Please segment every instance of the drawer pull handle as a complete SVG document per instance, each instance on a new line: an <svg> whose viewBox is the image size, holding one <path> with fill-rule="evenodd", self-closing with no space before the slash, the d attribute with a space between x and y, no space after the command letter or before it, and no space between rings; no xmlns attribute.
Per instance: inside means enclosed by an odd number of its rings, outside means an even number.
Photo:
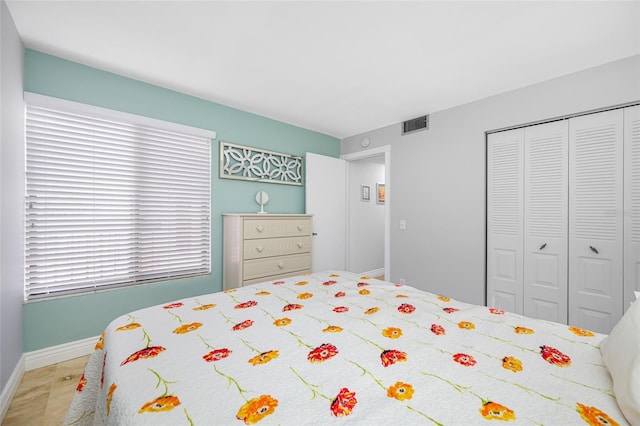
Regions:
<svg viewBox="0 0 640 426"><path fill-rule="evenodd" d="M541 245L539 249L539 250L543 250L547 245L547 243L545 243Z"/></svg>
<svg viewBox="0 0 640 426"><path fill-rule="evenodd" d="M590 250L594 253L596 254L600 254L599 253L598 249L593 247L594 246L589 246Z"/></svg>
<svg viewBox="0 0 640 426"><path fill-rule="evenodd" d="M278 268L283 269L285 265L284 262L280 261L282 262L280 262L277 264Z"/></svg>
<svg viewBox="0 0 640 426"><path fill-rule="evenodd" d="M257 247L256 248L257 252L262 253L263 251L263 247L261 246Z"/></svg>
<svg viewBox="0 0 640 426"><path fill-rule="evenodd" d="M264 229L263 226L259 225L256 228L256 230L259 232L263 232Z"/></svg>
<svg viewBox="0 0 640 426"><path fill-rule="evenodd" d="M300 232L301 231L305 228L301 225L298 225L297 228Z"/></svg>
<svg viewBox="0 0 640 426"><path fill-rule="evenodd" d="M299 248L303 248L304 244L299 242L298 244L297 242L297 247Z"/></svg>

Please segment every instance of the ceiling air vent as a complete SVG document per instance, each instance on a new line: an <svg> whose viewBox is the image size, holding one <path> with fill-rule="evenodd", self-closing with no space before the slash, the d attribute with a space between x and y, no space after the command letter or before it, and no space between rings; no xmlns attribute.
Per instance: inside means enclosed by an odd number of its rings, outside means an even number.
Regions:
<svg viewBox="0 0 640 426"><path fill-rule="evenodd" d="M429 125L429 115L425 115L423 116L409 120L403 122L402 131L402 135L404 135L418 131L428 129Z"/></svg>

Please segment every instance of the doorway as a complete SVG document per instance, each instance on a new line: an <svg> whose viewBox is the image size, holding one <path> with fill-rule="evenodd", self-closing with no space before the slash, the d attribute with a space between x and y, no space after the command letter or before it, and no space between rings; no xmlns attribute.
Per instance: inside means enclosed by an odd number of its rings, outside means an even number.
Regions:
<svg viewBox="0 0 640 426"><path fill-rule="evenodd" d="M390 261L390 203L391 199L390 170L390 146L385 146L340 156L347 163L346 244L346 269L351 272L362 273L372 277L383 276L387 280L391 280ZM378 190L382 191L382 199L378 199ZM367 201L366 192L369 196Z"/></svg>

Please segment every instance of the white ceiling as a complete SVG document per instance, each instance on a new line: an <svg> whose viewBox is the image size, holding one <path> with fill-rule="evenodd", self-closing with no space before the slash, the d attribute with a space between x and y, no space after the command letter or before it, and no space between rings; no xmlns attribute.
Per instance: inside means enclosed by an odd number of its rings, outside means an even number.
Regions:
<svg viewBox="0 0 640 426"><path fill-rule="evenodd" d="M410 2L336 1L259 1L47 1L7 0L7 4L26 47L341 138L360 133L640 53L640 1L560 1L538 2L510 1L414 1Z"/></svg>

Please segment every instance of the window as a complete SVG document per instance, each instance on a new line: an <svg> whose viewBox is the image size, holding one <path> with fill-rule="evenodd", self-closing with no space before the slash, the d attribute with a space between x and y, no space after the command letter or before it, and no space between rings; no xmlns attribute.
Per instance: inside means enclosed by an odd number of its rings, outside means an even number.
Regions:
<svg viewBox="0 0 640 426"><path fill-rule="evenodd" d="M208 274L211 269L210 205L211 201L211 140L216 135L212 132L25 93L26 100L25 296L26 300Z"/></svg>

